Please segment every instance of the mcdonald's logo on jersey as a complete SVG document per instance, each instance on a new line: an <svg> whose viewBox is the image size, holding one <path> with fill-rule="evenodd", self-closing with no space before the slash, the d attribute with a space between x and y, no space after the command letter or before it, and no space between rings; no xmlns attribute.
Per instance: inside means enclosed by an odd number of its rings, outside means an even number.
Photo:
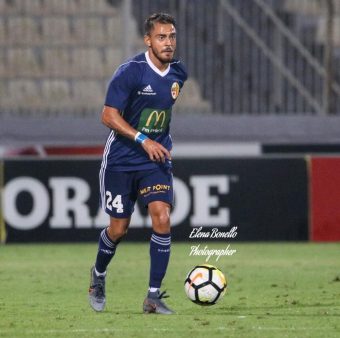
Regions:
<svg viewBox="0 0 340 338"><path fill-rule="evenodd" d="M141 132L148 134L153 133L160 133L164 132L167 128L170 120L171 110L169 109L162 110L146 108L142 111L137 130L138 129Z"/></svg>

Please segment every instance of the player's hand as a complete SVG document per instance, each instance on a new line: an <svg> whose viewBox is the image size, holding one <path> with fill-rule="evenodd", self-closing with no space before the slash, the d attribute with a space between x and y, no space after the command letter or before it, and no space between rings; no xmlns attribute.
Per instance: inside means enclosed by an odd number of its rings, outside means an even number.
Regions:
<svg viewBox="0 0 340 338"><path fill-rule="evenodd" d="M146 151L151 161L162 162L164 163L166 159L172 160L171 159L171 155L169 151L163 146L159 143L150 139L146 139L142 144L143 149Z"/></svg>

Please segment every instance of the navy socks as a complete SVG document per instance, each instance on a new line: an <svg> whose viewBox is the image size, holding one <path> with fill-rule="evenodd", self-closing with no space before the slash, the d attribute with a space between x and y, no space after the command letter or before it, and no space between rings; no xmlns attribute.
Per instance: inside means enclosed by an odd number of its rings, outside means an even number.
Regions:
<svg viewBox="0 0 340 338"><path fill-rule="evenodd" d="M150 257L151 261L149 286L153 288L160 288L161 284L166 272L170 256L171 234L160 234L153 232L151 237L150 244Z"/></svg>
<svg viewBox="0 0 340 338"><path fill-rule="evenodd" d="M99 245L97 257L95 265L96 270L100 273L104 273L105 272L107 267L115 253L116 249L117 244L118 245L119 241L117 242L112 241L109 237L105 228L101 233L99 239Z"/></svg>
<svg viewBox="0 0 340 338"><path fill-rule="evenodd" d="M160 234L153 232L151 237L150 244L150 272L149 287L156 288L160 288L161 284L166 272L170 256L171 234ZM99 239L99 246L95 266L97 272L101 274L105 272L111 260L115 253L119 241L113 242L109 237L105 228L101 233Z"/></svg>

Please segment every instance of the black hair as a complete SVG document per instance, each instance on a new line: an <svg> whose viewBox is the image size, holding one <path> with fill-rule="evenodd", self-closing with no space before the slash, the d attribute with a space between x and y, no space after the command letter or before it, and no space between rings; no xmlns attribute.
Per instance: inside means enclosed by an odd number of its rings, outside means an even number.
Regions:
<svg viewBox="0 0 340 338"><path fill-rule="evenodd" d="M174 17L166 13L155 13L151 15L145 20L144 27L144 34L146 35L150 35L151 31L154 27L155 22L156 23L167 24L172 24L175 28L176 26L176 22Z"/></svg>

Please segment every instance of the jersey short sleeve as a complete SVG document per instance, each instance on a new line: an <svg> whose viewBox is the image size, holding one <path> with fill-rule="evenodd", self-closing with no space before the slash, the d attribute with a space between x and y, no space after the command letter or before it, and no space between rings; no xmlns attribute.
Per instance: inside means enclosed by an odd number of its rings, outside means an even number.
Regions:
<svg viewBox="0 0 340 338"><path fill-rule="evenodd" d="M131 93L135 88L138 81L139 73L137 68L134 63L129 63L120 66L114 74L110 81L107 92L105 101L105 105L116 108L121 111L125 109L128 103Z"/></svg>

